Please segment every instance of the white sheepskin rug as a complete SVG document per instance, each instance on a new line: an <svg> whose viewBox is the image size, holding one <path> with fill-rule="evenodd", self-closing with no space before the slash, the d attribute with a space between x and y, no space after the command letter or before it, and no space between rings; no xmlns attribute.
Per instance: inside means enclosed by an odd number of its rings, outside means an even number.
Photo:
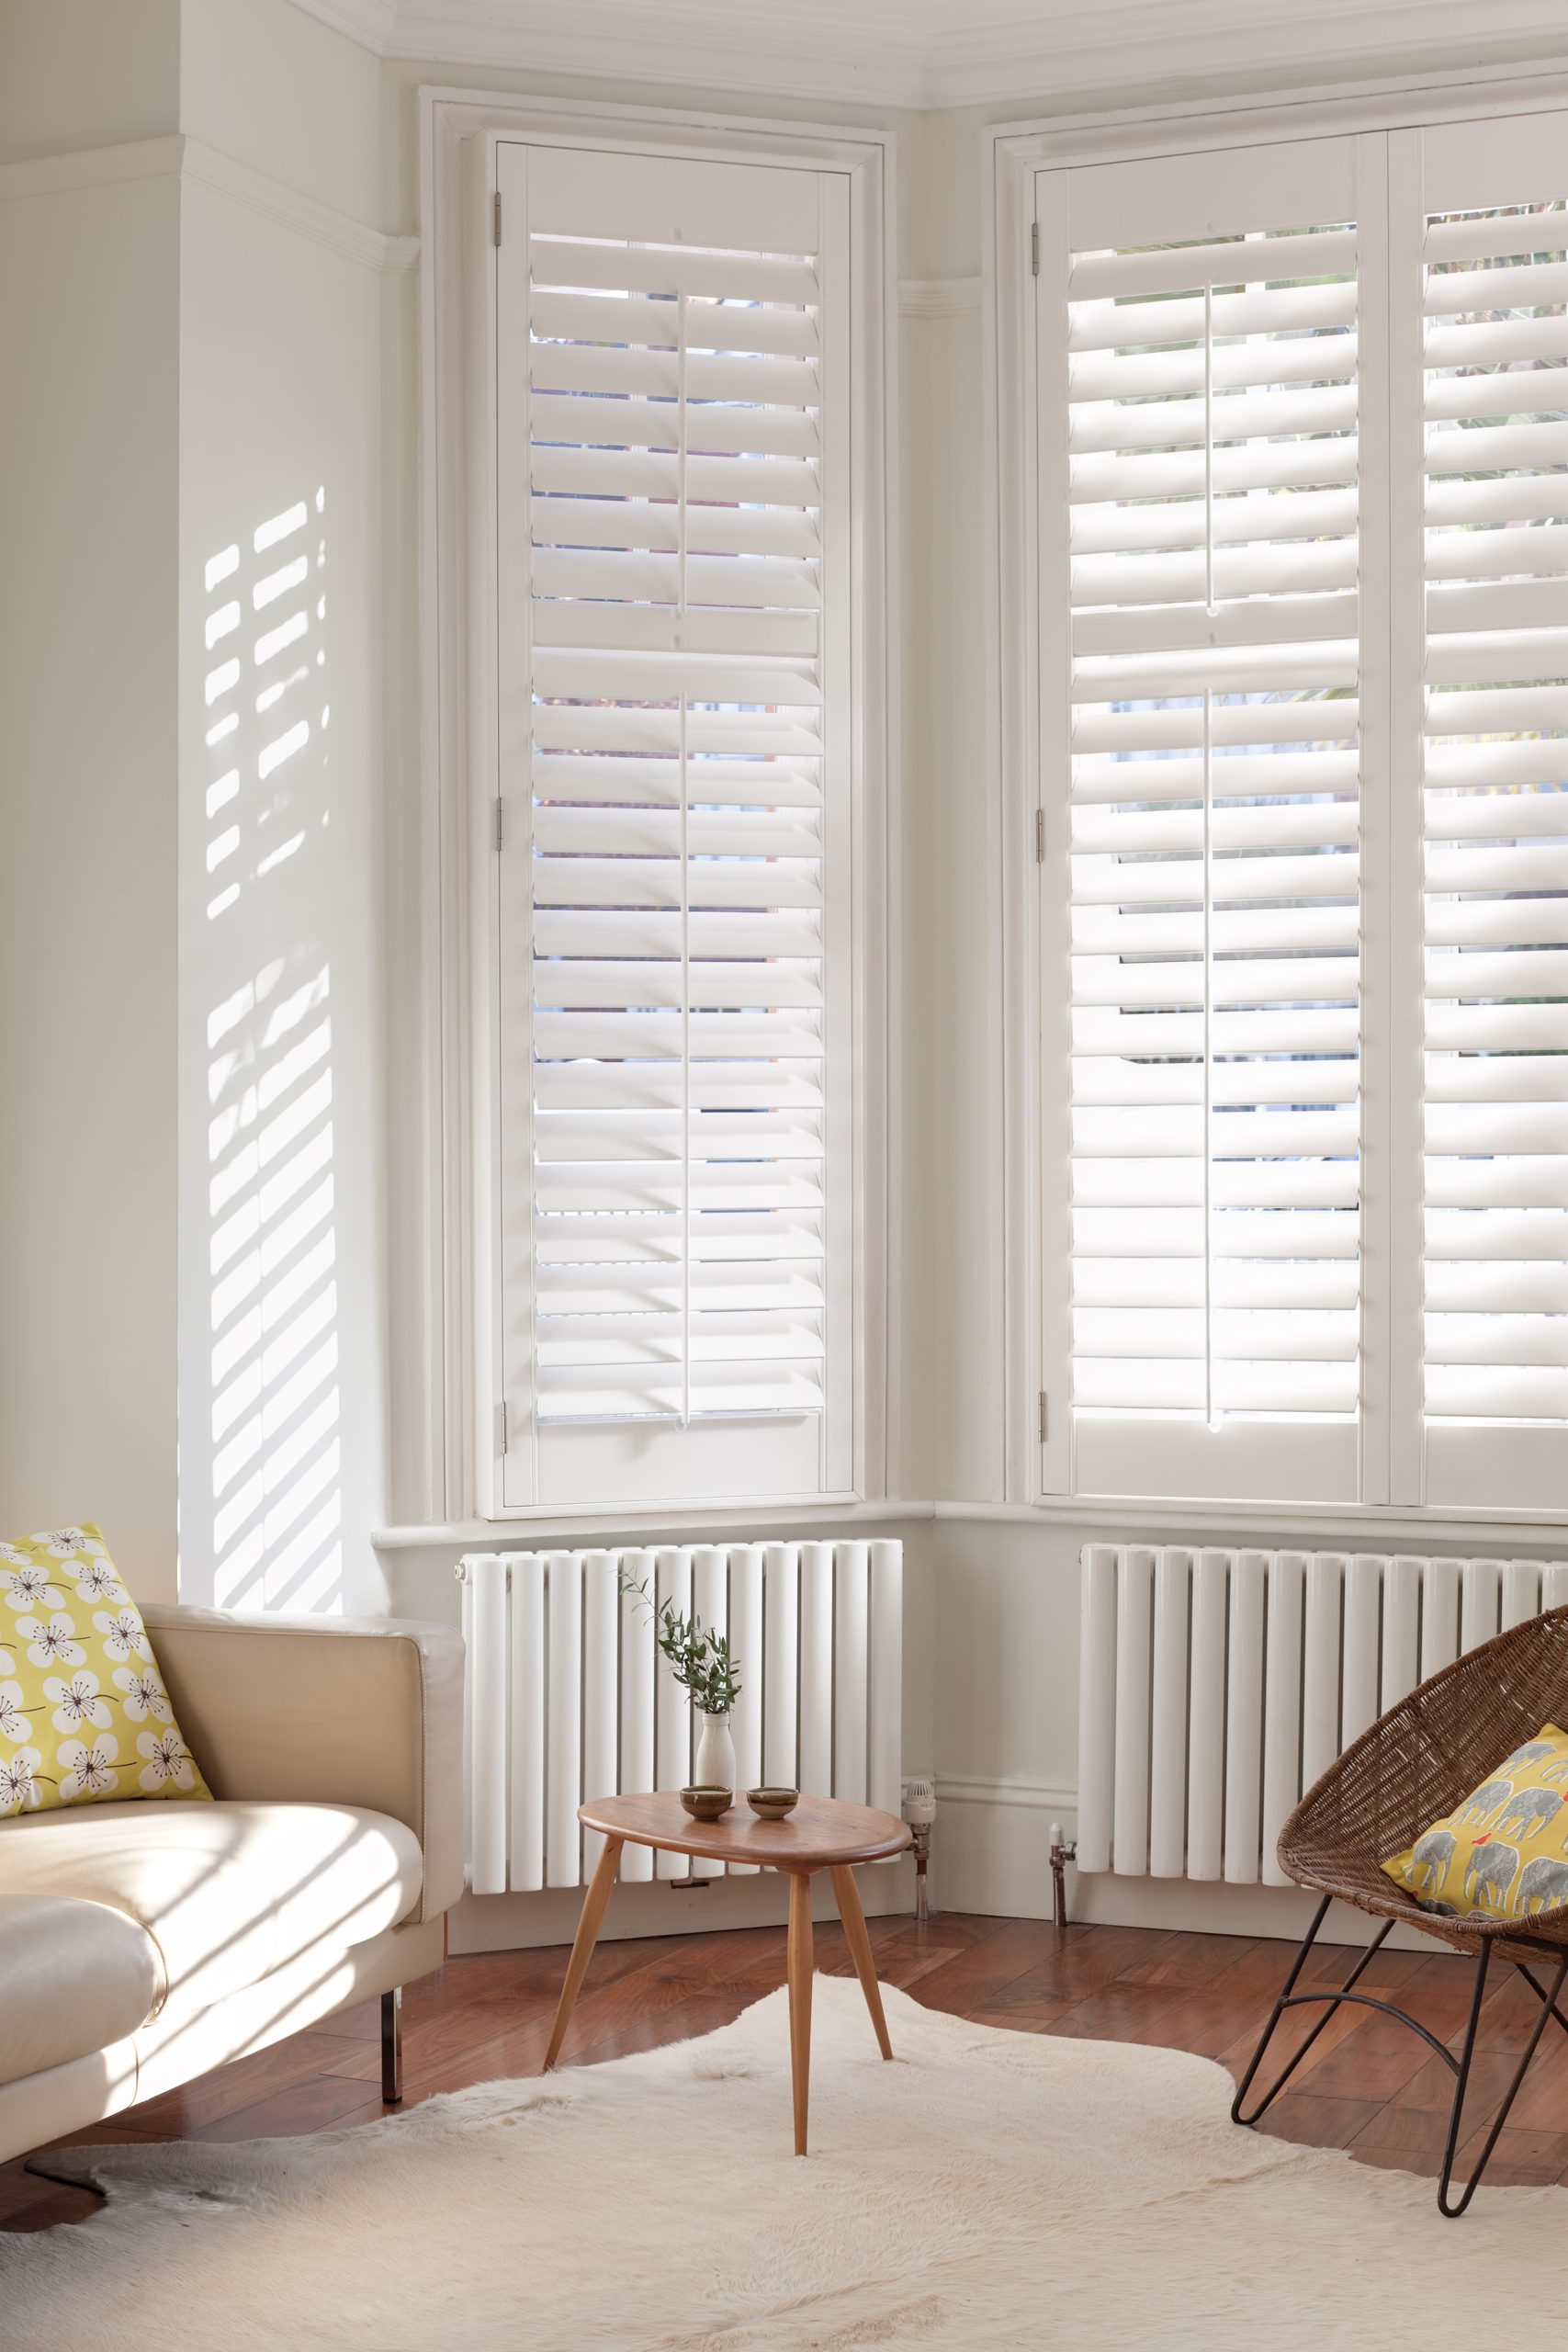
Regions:
<svg viewBox="0 0 1568 2352"><path fill-rule="evenodd" d="M1227 2121L1230 2080L1215 2064L1179 2052L979 2028L885 1992L897 2059L881 2063L855 1982L817 1979L810 2157L791 2154L787 2012L780 1991L714 2035L617 2062L434 2098L401 2116L335 2133L258 2142L72 2150L49 2158L50 2173L101 2186L107 2209L80 2224L0 2239L0 2336L17 2350L112 2343L118 2352L834 2352L861 2346L973 2352L978 2347L1200 2347L1208 2352L1428 2347L1444 2317L1486 2332L1495 2281L1525 2281L1523 2309L1561 2312L1568 2285L1562 2190L1484 2190L1462 2222L1438 2219L1431 2184L1247 2132Z"/></svg>

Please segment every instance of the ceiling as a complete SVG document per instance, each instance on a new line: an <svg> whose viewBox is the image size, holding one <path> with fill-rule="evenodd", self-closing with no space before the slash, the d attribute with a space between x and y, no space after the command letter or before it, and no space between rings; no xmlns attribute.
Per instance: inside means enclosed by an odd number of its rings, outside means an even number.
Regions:
<svg viewBox="0 0 1568 2352"><path fill-rule="evenodd" d="M1342 80L1369 65L1505 62L1568 51L1568 8L1562 0L299 0L299 5L380 54L457 66L496 67L923 107L1030 97L1049 100L1096 90L1120 95L1171 81L1211 83L1277 70L1293 79Z"/></svg>

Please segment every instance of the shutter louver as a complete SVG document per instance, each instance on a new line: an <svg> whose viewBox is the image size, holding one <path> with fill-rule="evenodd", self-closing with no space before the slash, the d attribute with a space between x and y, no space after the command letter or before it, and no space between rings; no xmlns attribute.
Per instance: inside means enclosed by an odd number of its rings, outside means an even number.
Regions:
<svg viewBox="0 0 1568 2352"><path fill-rule="evenodd" d="M1068 353L1064 410L1070 508L1070 859L1072 1119L1072 1370L1078 1487L1224 1488L1224 1474L1202 1466L1215 1438L1246 1423L1287 1493L1306 1490L1265 1427L1354 1422L1359 1393L1359 989L1356 236L1343 222L1249 234L1247 218L1199 243L1071 254L1066 276ZM1146 1474L1136 1456L1156 1420L1165 1432Z"/></svg>
<svg viewBox="0 0 1568 2352"><path fill-rule="evenodd" d="M523 1500L786 1493L842 1485L847 1352L846 870L839 640L844 590L840 526L825 552L824 511L835 494L832 409L845 219L829 175L605 155L590 199L573 156L529 149L513 297L526 311L511 382L503 354L502 433L525 444L527 541L517 559L514 658L526 667L529 871L516 927L527 934L527 1004L503 1022L502 1061L518 1148L508 1170L527 1192L526 1238L507 1213L509 1390L533 1404Z"/></svg>
<svg viewBox="0 0 1568 2352"><path fill-rule="evenodd" d="M1429 198L1425 234L1426 577L1427 640L1425 782L1425 1352L1428 1500L1558 1505L1568 1499L1568 211L1560 199L1438 212Z"/></svg>

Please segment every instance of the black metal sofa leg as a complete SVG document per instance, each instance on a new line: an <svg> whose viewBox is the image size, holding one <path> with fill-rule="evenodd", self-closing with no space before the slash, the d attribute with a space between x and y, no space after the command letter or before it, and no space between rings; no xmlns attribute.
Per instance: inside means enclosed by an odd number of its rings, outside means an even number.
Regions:
<svg viewBox="0 0 1568 2352"><path fill-rule="evenodd" d="M380 2002L381 2046L381 2097L386 2105L401 2103L402 2090L400 2012L401 1987L382 1994Z"/></svg>

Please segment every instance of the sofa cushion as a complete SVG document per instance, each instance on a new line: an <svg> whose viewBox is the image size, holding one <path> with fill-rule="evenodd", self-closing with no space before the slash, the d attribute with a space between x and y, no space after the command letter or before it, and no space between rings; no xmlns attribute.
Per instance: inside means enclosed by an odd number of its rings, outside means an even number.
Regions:
<svg viewBox="0 0 1568 2352"><path fill-rule="evenodd" d="M74 1895L113 1907L144 1927L157 1951L157 2002L176 1984L184 2002L205 2007L317 1947L338 1952L400 1921L419 1901L423 1866L417 1838L405 1826L380 1813L339 1806L220 1801L193 1806L129 1803L34 1814L0 1824L0 1900L8 1895Z"/></svg>
<svg viewBox="0 0 1568 2352"><path fill-rule="evenodd" d="M89 1524L0 1543L0 1816L142 1797L209 1800L210 1793L175 1718L141 1616L118 1577L96 1525Z"/></svg>
<svg viewBox="0 0 1568 2352"><path fill-rule="evenodd" d="M117 1908L94 1901L48 1894L0 1895L0 2081L12 2082L88 2054L131 2035L146 2020L158 1997L161 1973L156 1948L145 1929Z"/></svg>

